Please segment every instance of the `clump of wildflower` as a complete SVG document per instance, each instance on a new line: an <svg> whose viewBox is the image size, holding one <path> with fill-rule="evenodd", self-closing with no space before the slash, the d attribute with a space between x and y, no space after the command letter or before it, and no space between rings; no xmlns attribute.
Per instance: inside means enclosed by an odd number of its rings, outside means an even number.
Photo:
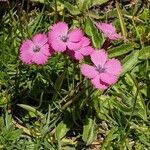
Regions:
<svg viewBox="0 0 150 150"><path fill-rule="evenodd" d="M48 57L51 56L52 52L52 50L49 45L48 43L48 39L46 35L39 33L41 34L37 34L30 40L28 39L22 42L24 43L21 44L20 51L20 59L21 59L23 63L28 64L35 64L42 65L46 63L48 61Z"/></svg>
<svg viewBox="0 0 150 150"><path fill-rule="evenodd" d="M117 33L115 27L111 24L113 23L108 24L110 23L96 23L97 28L102 32L103 32L104 36L110 39L111 40L116 40L121 38L122 37L118 34Z"/></svg>
<svg viewBox="0 0 150 150"><path fill-rule="evenodd" d="M80 67L81 71L82 74L86 77L90 79L92 84L93 84L95 88L102 90L106 89L111 85L117 82L119 75L121 72L121 62L120 64L119 60L112 58L114 59L108 59L107 53L103 50L96 50L98 51L94 51L90 56L91 60L93 63L93 65L82 64Z"/></svg>
<svg viewBox="0 0 150 150"><path fill-rule="evenodd" d="M68 48L70 50L75 50L79 48L80 48L81 44L81 40L83 36L83 34L81 30L77 28L72 30L69 30L68 26L69 25L64 22L59 22L55 24L54 24L48 34L49 42L49 43L56 52L63 52Z"/></svg>

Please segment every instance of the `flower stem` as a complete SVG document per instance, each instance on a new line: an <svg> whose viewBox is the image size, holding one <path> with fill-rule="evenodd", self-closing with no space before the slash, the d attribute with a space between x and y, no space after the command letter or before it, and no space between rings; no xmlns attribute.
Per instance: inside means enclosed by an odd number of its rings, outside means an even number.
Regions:
<svg viewBox="0 0 150 150"><path fill-rule="evenodd" d="M56 22L58 17L57 6L57 0L54 0L54 5L55 9L54 7L55 11L54 22Z"/></svg>

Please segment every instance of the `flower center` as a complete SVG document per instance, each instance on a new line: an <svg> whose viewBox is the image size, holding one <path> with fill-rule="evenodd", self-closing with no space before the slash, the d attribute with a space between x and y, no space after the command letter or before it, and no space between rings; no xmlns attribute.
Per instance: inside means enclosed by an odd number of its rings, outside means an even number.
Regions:
<svg viewBox="0 0 150 150"><path fill-rule="evenodd" d="M63 42L67 42L68 38L67 36L62 36L61 39Z"/></svg>
<svg viewBox="0 0 150 150"><path fill-rule="evenodd" d="M33 49L33 52L39 52L40 51L40 47L39 46L35 46Z"/></svg>
<svg viewBox="0 0 150 150"><path fill-rule="evenodd" d="M100 64L98 67L97 65L96 71L98 71L100 73L104 73L105 72L105 68L103 68Z"/></svg>

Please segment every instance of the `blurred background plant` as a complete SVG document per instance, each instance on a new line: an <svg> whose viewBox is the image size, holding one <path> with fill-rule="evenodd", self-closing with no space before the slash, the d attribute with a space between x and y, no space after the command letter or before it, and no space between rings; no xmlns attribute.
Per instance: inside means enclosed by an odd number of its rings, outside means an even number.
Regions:
<svg viewBox="0 0 150 150"><path fill-rule="evenodd" d="M0 149L32 149L66 149L70 150L77 149L89 149L94 150L99 149L103 150L108 149L133 150L131 149L141 150L150 148L150 90L150 44L150 19L149 8L150 4L149 0L127 0L123 1L95 0L25 0L20 1L14 1L0 2L0 63L0 135ZM114 85L104 92L93 89L89 81L84 79L79 73L79 66L68 57L67 60L64 55L58 54L49 59L48 64L44 66L29 66L22 64L18 58L18 51L21 41L39 32L47 32L52 24L58 21L65 21L71 26L76 26L82 28L85 33L91 38L92 44L95 48L100 48L104 41L103 37L94 26L95 21L107 22L111 22L116 26L117 30L123 36L124 40L113 42L111 46L107 50L110 58L115 57L121 60L123 67L123 71L118 83Z"/></svg>

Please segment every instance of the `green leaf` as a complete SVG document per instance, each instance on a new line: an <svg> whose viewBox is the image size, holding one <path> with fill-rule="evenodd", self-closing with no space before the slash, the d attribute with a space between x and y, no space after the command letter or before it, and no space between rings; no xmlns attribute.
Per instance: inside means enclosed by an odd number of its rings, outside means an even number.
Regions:
<svg viewBox="0 0 150 150"><path fill-rule="evenodd" d="M92 5L92 6L101 5L109 1L107 0L93 0Z"/></svg>
<svg viewBox="0 0 150 150"><path fill-rule="evenodd" d="M139 57L139 59L146 59L144 60L150 59L150 46L148 46L140 50Z"/></svg>
<svg viewBox="0 0 150 150"><path fill-rule="evenodd" d="M130 115L132 111L132 105L131 107L127 107L126 105L119 101L115 99L116 100L112 101L114 107L118 110L122 112L126 115Z"/></svg>
<svg viewBox="0 0 150 150"><path fill-rule="evenodd" d="M73 15L77 15L81 14L80 10L75 6L74 6L68 2L67 1L64 5L69 12Z"/></svg>
<svg viewBox="0 0 150 150"><path fill-rule="evenodd" d="M139 51L140 50L135 50L137 51L134 51L124 59L123 58L122 64L123 62L123 68L121 76L122 75L123 75L127 72L131 70L132 70L133 67L138 63Z"/></svg>
<svg viewBox="0 0 150 150"><path fill-rule="evenodd" d="M83 127L83 133L82 137L83 141L87 144L85 145L89 145L94 141L96 133L95 123L95 119L87 118L84 126Z"/></svg>
<svg viewBox="0 0 150 150"><path fill-rule="evenodd" d="M77 4L81 12L82 10L82 12L89 8L91 4L91 0L77 0Z"/></svg>
<svg viewBox="0 0 150 150"><path fill-rule="evenodd" d="M43 9L38 15L39 16L35 17L34 22L33 20L30 24L30 33L31 35L36 33L39 27L40 27L40 23L42 22L44 12L43 14L43 10L44 11Z"/></svg>
<svg viewBox="0 0 150 150"><path fill-rule="evenodd" d="M142 13L141 15L140 13L140 19L143 19L144 21L148 21L150 17L149 9L148 8L144 8L143 12Z"/></svg>
<svg viewBox="0 0 150 150"><path fill-rule="evenodd" d="M1 93L0 96L0 107L2 104L2 106L7 103L7 99L5 95Z"/></svg>
<svg viewBox="0 0 150 150"><path fill-rule="evenodd" d="M54 92L52 99L52 101L56 100L57 96L58 96L62 86L64 80L66 76L67 69L64 70L64 71L57 79L54 86L55 86L55 90L57 90L57 92Z"/></svg>
<svg viewBox="0 0 150 150"><path fill-rule="evenodd" d="M11 141L18 139L20 136L22 132L22 130L21 129L17 129L13 131L10 131L8 135L8 137L9 135L8 140L13 140Z"/></svg>
<svg viewBox="0 0 150 150"><path fill-rule="evenodd" d="M139 90L138 92L136 104L135 106L133 115L137 115L138 116L142 118L140 119L147 120L146 108L143 97L142 96ZM130 86L133 88L129 91L132 92L134 96L135 96L137 92L137 90L138 86L137 88L136 78L134 77L135 76L127 73L126 75L126 79L125 77L127 83L130 83Z"/></svg>
<svg viewBox="0 0 150 150"><path fill-rule="evenodd" d="M117 127L114 127L106 133L106 136L101 148L103 150L105 150L106 147L106 149L110 147L107 146L113 145L111 143L111 141L115 139L119 136L118 129Z"/></svg>
<svg viewBox="0 0 150 150"><path fill-rule="evenodd" d="M116 8L118 16L120 23L122 31L122 33L125 40L127 36L127 33L124 19L122 14L122 10L121 10L118 2L116 0L116 5L115 3L116 7Z"/></svg>
<svg viewBox="0 0 150 150"><path fill-rule="evenodd" d="M123 44L117 47L111 49L110 48L108 52L109 54L110 59L111 57L115 57L123 55L133 50L133 44L131 43L126 43L124 44Z"/></svg>
<svg viewBox="0 0 150 150"><path fill-rule="evenodd" d="M85 10L90 8L91 7L104 4L105 3L109 1L107 0L77 0L77 4L79 8L82 12L85 11Z"/></svg>
<svg viewBox="0 0 150 150"><path fill-rule="evenodd" d="M104 15L101 15L93 11L88 11L88 15L90 18L97 19L103 19L104 17Z"/></svg>
<svg viewBox="0 0 150 150"><path fill-rule="evenodd" d="M66 134L69 130L69 127L66 125L68 124L66 124L62 121L57 125L56 129L55 136L58 141L60 141Z"/></svg>
<svg viewBox="0 0 150 150"><path fill-rule="evenodd" d="M23 104L17 104L17 105L26 110L35 114L36 115L40 116L42 118L45 116L40 112L34 108L30 106Z"/></svg>
<svg viewBox="0 0 150 150"><path fill-rule="evenodd" d="M44 0L30 0L31 2L35 2L44 3L46 1Z"/></svg>
<svg viewBox="0 0 150 150"><path fill-rule="evenodd" d="M91 37L92 41L93 44L96 49L97 47L97 49L101 47L104 41L101 33L99 32L98 31L94 24L93 23L90 18L87 18L85 21L85 25L84 29L86 34Z"/></svg>
<svg viewBox="0 0 150 150"><path fill-rule="evenodd" d="M6 111L5 118L5 123L7 130L12 126L12 115L7 112L9 111Z"/></svg>

